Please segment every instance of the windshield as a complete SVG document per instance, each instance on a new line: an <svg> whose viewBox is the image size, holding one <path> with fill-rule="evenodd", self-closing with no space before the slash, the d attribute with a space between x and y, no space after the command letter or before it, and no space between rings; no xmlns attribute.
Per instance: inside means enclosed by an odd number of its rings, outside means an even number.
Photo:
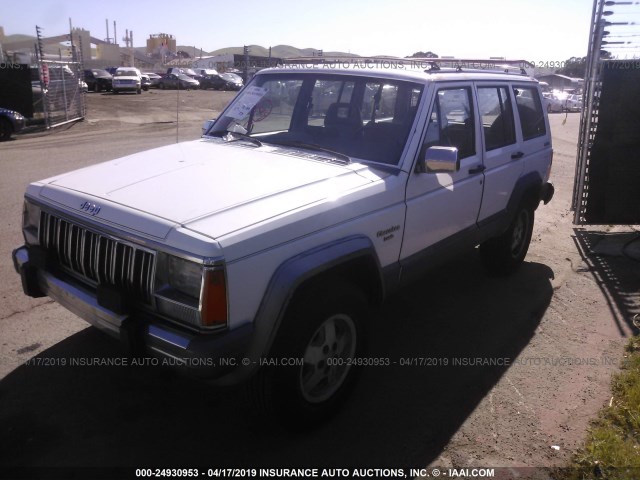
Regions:
<svg viewBox="0 0 640 480"><path fill-rule="evenodd" d="M138 76L138 74L136 71L130 70L117 70L115 74L115 76Z"/></svg>
<svg viewBox="0 0 640 480"><path fill-rule="evenodd" d="M97 69L93 69L95 70L92 70L92 73L97 76L112 76L105 70Z"/></svg>
<svg viewBox="0 0 640 480"><path fill-rule="evenodd" d="M220 77L226 80L232 81L235 82L241 81L241 77L238 76L238 75L231 73L224 73L220 75Z"/></svg>
<svg viewBox="0 0 640 480"><path fill-rule="evenodd" d="M414 119L423 89L423 85L411 82L371 77L323 74L257 74L227 108L208 133L215 136L230 131L248 135L265 143L272 143L304 148L308 146L325 149L355 158L393 165L398 164Z"/></svg>

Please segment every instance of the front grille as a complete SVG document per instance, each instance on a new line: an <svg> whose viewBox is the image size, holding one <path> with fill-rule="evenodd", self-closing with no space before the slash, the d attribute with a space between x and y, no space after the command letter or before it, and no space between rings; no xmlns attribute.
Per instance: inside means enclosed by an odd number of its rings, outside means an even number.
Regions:
<svg viewBox="0 0 640 480"><path fill-rule="evenodd" d="M43 211L40 218L39 239L40 244L57 264L72 272L92 285L111 285L123 290L138 300L150 305L152 297L155 261L155 256L153 252L100 234Z"/></svg>

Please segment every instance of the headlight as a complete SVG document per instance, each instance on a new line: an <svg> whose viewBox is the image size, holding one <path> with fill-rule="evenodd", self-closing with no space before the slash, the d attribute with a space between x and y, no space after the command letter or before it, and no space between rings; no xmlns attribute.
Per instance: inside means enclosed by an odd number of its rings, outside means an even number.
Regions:
<svg viewBox="0 0 640 480"><path fill-rule="evenodd" d="M40 221L41 209L36 205L25 200L23 206L23 234L26 245L38 245L39 241L38 234Z"/></svg>
<svg viewBox="0 0 640 480"><path fill-rule="evenodd" d="M167 282L170 287L194 299L198 300L200 295L202 280L202 265L187 261L174 256L167 255L167 260L166 264L167 272Z"/></svg>
<svg viewBox="0 0 640 480"><path fill-rule="evenodd" d="M226 282L223 269L205 267L201 264L160 252L157 257L156 290L156 302L159 312L171 318L188 323L196 327L220 328L227 325L227 313Z"/></svg>

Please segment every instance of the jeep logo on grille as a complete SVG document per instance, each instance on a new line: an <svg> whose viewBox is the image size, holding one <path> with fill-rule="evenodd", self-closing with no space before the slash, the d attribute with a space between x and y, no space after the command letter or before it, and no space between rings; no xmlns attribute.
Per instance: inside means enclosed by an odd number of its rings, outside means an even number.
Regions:
<svg viewBox="0 0 640 480"><path fill-rule="evenodd" d="M86 201L80 205L80 209L93 216L97 215L100 211L101 207L95 204L93 204L87 201Z"/></svg>

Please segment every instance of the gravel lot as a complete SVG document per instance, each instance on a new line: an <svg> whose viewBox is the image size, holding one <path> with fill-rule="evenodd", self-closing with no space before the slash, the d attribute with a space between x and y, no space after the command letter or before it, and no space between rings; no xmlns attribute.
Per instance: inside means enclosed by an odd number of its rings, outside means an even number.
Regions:
<svg viewBox="0 0 640 480"><path fill-rule="evenodd" d="M538 209L532 245L524 267L509 279L486 278L474 252L435 272L393 298L378 313L370 347L372 357L449 359L449 365L372 367L365 370L351 398L335 419L313 432L294 435L266 425L250 415L236 391L223 392L155 367L59 366L73 358L124 357L119 345L47 299L31 299L23 295L11 262L11 250L22 243L20 230L22 195L27 182L154 147L198 138L202 121L213 116L235 95L230 92L153 90L139 95L88 94L88 118L82 122L45 133L24 135L0 145L0 219L0 380L0 465L176 467L204 466L261 467L426 467L563 466L580 445L589 420L609 399L609 381L622 357L624 338L633 332L632 317L639 312L637 264L621 260L620 247L625 229L604 228L575 229L570 208L579 114L551 115L555 154L552 178L557 190L553 202ZM499 365L473 365L475 358L503 359ZM597 258L587 252L598 245L612 255ZM176 105L180 107L178 132L176 128Z"/></svg>

